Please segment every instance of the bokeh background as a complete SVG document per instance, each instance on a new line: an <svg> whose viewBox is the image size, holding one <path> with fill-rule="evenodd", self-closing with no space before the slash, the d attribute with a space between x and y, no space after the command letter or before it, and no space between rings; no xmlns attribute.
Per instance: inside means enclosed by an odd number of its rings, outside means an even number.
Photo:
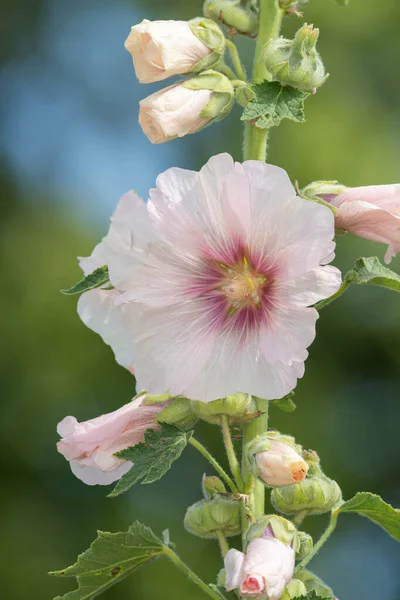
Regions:
<svg viewBox="0 0 400 600"><path fill-rule="evenodd" d="M181 526L186 506L200 498L200 476L209 466L190 448L164 479L151 486L139 486L121 498L107 500L105 488L87 487L71 475L67 462L55 451L57 422L70 413L83 420L119 407L133 396L134 382L128 372L116 365L111 352L94 333L85 328L76 315L76 299L61 296L58 290L76 281L80 274L75 256L88 255L97 239L106 233L109 218L120 195L132 187L145 197L159 172L171 166L198 169L211 154L227 150L241 159L241 129L238 109L223 122L191 137L160 146L151 146L137 124L138 100L161 86L139 86L123 43L131 25L145 18L192 18L201 12L201 0L2 0L0 23L0 149L1 347L0 462L2 470L0 504L1 533L0 542L1 596L10 600L48 600L73 588L74 581L51 578L45 572L70 565L95 537L96 528L118 532L138 517L158 532L168 527L182 557L207 581L214 581L219 555L213 542L192 538ZM341 483L346 498L363 489L378 493L395 505L400 505L399 440L400 330L399 295L379 288L355 288L321 313L318 338L312 347L304 380L299 383L296 395L298 409L291 415L272 411L271 425L296 436L306 447L319 449L325 471ZM352 0L346 10L330 0L311 0L303 18L321 28L320 49L331 77L318 93L306 103L307 124L286 123L272 132L269 161L285 168L302 185L317 179L337 179L349 185L400 182L400 44L399 39L400 3L396 0ZM338 529L311 567L332 586L340 600L400 600L399 551L394 541L363 518L343 514ZM167 598L201 600L204 596L167 563L152 564L104 595L105 600ZM377 254L382 260L384 247L345 236L339 239L336 265L347 270L358 256ZM217 429L203 424L198 436L225 462ZM317 535L325 525L324 516L305 521L310 532ZM253 41L238 40L245 63L250 63ZM303 22L293 17L286 19L284 31L289 35ZM399 258L391 266L400 272Z"/></svg>

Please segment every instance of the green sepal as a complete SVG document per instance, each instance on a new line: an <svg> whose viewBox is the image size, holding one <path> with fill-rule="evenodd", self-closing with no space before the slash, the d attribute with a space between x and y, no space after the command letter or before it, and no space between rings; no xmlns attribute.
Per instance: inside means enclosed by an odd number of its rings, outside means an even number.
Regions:
<svg viewBox="0 0 400 600"><path fill-rule="evenodd" d="M61 290L61 293L68 295L75 295L83 293L90 290L101 286L109 282L109 276L108 267L104 265L104 266L98 268L90 274L85 277L70 288Z"/></svg>
<svg viewBox="0 0 400 600"><path fill-rule="evenodd" d="M293 600L325 600L324 598L318 595L315 591L311 591L306 595L298 596L294 598L290 599Z"/></svg>
<svg viewBox="0 0 400 600"><path fill-rule="evenodd" d="M191 30L196 37L213 52L196 63L189 72L192 73L196 73L213 67L222 57L225 51L225 38L223 33L219 26L215 22L210 19L199 17L189 21L188 23Z"/></svg>
<svg viewBox="0 0 400 600"><path fill-rule="evenodd" d="M298 575L298 578L305 584L307 591L311 593L313 592L319 597L325 599L332 600L336 600L335 595L330 587L325 584L322 580L313 573L306 569L302 569Z"/></svg>
<svg viewBox="0 0 400 600"><path fill-rule="evenodd" d="M177 460L192 437L193 431L186 432L172 425L162 423L159 430L148 429L145 433L145 441L116 453L117 456L133 463L131 469L124 475L120 479L113 490L107 497L114 497L126 491L141 480L141 484L149 484L161 478L171 467L173 462Z"/></svg>
<svg viewBox="0 0 400 600"><path fill-rule="evenodd" d="M336 513L349 512L355 512L367 518L382 528L391 536L398 541L400 541L400 510L393 507L387 503L378 495L368 492L358 492L354 497L340 505L335 511Z"/></svg>
<svg viewBox="0 0 400 600"><path fill-rule="evenodd" d="M353 283L362 285L367 284L378 286L390 289L397 292L400 292L400 276L381 264L377 257L372 257L366 258L362 257L357 260L353 268L345 276L344 281L348 283Z"/></svg>
<svg viewBox="0 0 400 600"><path fill-rule="evenodd" d="M248 84L244 82L235 88L235 96L236 100L241 107L246 107L250 101L255 100L255 93L251 85Z"/></svg>
<svg viewBox="0 0 400 600"><path fill-rule="evenodd" d="M228 114L233 106L235 94L232 84L226 76L211 69L205 71L184 81L183 86L189 89L198 90L206 89L212 91L212 95L210 100L201 112L200 116L211 121L220 120Z"/></svg>
<svg viewBox="0 0 400 600"><path fill-rule="evenodd" d="M198 418L194 411L192 401L183 397L177 397L171 399L167 406L158 414L157 419L158 422L174 425L184 430L192 429L198 420Z"/></svg>
<svg viewBox="0 0 400 600"><path fill-rule="evenodd" d="M283 411L284 412L293 412L297 407L294 401L293 402L294 392L292 391L286 396L280 399L271 401L272 406L277 408Z"/></svg>
<svg viewBox="0 0 400 600"><path fill-rule="evenodd" d="M300 598L304 599L307 595L307 590L305 584L299 579L292 579L288 584L285 589L282 596L281 596L280 600L295 600L296 598Z"/></svg>
<svg viewBox="0 0 400 600"><path fill-rule="evenodd" d="M98 532L98 536L87 550L79 556L75 564L63 570L51 572L50 575L62 577L77 577L78 589L57 597L53 600L91 600L137 570L142 565L166 554L166 546L148 527L137 521L129 527L128 531L116 533Z"/></svg>
<svg viewBox="0 0 400 600"><path fill-rule="evenodd" d="M252 3L247 6L243 6L242 0L205 0L203 7L203 12L206 17L219 21L232 30L238 33L252 37L256 37L258 30L258 8Z"/></svg>
<svg viewBox="0 0 400 600"><path fill-rule="evenodd" d="M241 117L241 120L255 122L256 126L262 129L279 125L283 119L287 118L296 122L304 122L304 103L306 98L311 94L300 91L290 86L285 86L277 82L269 82L265 81L261 83L253 85L252 89L255 95L254 99L248 103Z"/></svg>
<svg viewBox="0 0 400 600"><path fill-rule="evenodd" d="M227 537L238 535L241 531L240 514L240 503L231 497L217 496L210 500L201 500L190 506L187 510L184 519L184 526L188 532L199 537L206 538L217 538L220 531Z"/></svg>

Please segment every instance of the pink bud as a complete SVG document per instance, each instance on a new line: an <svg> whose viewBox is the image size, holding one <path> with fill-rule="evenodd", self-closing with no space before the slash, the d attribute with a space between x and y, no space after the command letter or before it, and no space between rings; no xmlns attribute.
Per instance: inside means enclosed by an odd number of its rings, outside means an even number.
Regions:
<svg viewBox="0 0 400 600"><path fill-rule="evenodd" d="M226 591L238 589L241 596L247 598L260 598L272 600L279 600L287 583L292 579L295 561L294 550L277 539L270 538L266 539L257 538L250 541L246 554L234 549L230 549L224 559L226 574Z"/></svg>
<svg viewBox="0 0 400 600"><path fill-rule="evenodd" d="M337 208L336 223L337 227L369 240L389 244L385 257L385 262L388 263L400 250L400 184L393 184L352 188L348 188L338 195L327 200Z"/></svg>
<svg viewBox="0 0 400 600"><path fill-rule="evenodd" d="M198 131L208 123L210 119L201 117L201 113L211 99L212 91L205 89L189 89L181 83L177 83L153 94L140 102L139 122L144 132L152 143L162 143Z"/></svg>
<svg viewBox="0 0 400 600"><path fill-rule="evenodd" d="M151 21L144 19L141 23L132 27L131 32L125 42L125 47L132 56L137 76L141 83L149 83L163 80L174 75L187 73L201 60L212 52L192 31L188 23L184 21Z"/></svg>
<svg viewBox="0 0 400 600"><path fill-rule="evenodd" d="M276 440L271 440L270 445L270 449L256 453L256 460L258 468L258 476L269 485L274 486L283 486L303 481L307 475L308 469L308 465L300 455L289 444Z"/></svg>
<svg viewBox="0 0 400 600"><path fill-rule="evenodd" d="M57 449L70 463L72 472L87 485L107 485L117 480L130 469L131 463L115 456L115 453L143 441L145 431L150 428L156 428L155 417L165 407L165 403L148 406L142 405L146 394L141 394L130 402L115 411L87 421L80 423L73 416L67 416L58 424L57 431L62 438L57 445Z"/></svg>

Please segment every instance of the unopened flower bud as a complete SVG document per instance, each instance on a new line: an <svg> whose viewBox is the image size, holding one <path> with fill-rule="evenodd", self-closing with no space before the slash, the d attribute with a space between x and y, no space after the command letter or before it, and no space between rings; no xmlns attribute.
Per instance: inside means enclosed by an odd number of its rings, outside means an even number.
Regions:
<svg viewBox="0 0 400 600"><path fill-rule="evenodd" d="M269 432L255 438L248 446L246 451L248 461L254 475L260 479L266 484L271 487L282 486L287 486L296 482L302 482L305 478L309 467L301 455L301 447L297 445L292 437L288 436L284 436L276 432Z"/></svg>
<svg viewBox="0 0 400 600"><path fill-rule="evenodd" d="M305 585L301 580L297 579L292 579L286 587L280 600L289 600L296 599L303 596L307 596L307 589Z"/></svg>
<svg viewBox="0 0 400 600"><path fill-rule="evenodd" d="M248 5L244 7L242 0L205 0L203 8L203 12L206 17L219 21L229 28L240 34L252 36L256 36L258 29L258 10L253 3L247 3Z"/></svg>
<svg viewBox="0 0 400 600"><path fill-rule="evenodd" d="M272 76L273 80L278 81L284 85L289 85L306 92L315 91L327 78L322 60L316 49L316 45L319 33L319 30L314 28L310 25L305 24L296 34L294 40L289 40L281 37L277 39L269 41L266 45L263 52L263 60L266 67Z"/></svg>
<svg viewBox="0 0 400 600"><path fill-rule="evenodd" d="M160 412L157 418L158 422L162 422L174 425L182 429L189 429L194 426L198 419L193 410L192 404L189 399L181 397L172 398L168 405Z"/></svg>
<svg viewBox="0 0 400 600"><path fill-rule="evenodd" d="M240 507L238 502L230 498L217 497L211 500L202 500L189 507L184 518L184 525L188 532L200 537L209 538L216 538L218 531L222 532L226 537L237 535L241 532L240 515Z"/></svg>
<svg viewBox="0 0 400 600"><path fill-rule="evenodd" d="M276 510L285 514L296 514L306 509L309 514L322 514L331 510L341 501L342 497L340 488L336 482L323 475L305 479L301 484L295 484L272 490L271 498L271 502Z"/></svg>
<svg viewBox="0 0 400 600"><path fill-rule="evenodd" d="M226 489L222 481L218 477L214 476L206 476L204 473L202 481L202 486L203 494L206 500L210 500L215 497L222 494L226 494Z"/></svg>
<svg viewBox="0 0 400 600"><path fill-rule="evenodd" d="M311 553L313 549L313 541L312 537L308 534L302 531L297 531L295 536L294 541L292 546L295 552L296 556L296 560L300 561L307 557Z"/></svg>
<svg viewBox="0 0 400 600"><path fill-rule="evenodd" d="M305 569L302 569L298 576L300 580L304 583L308 592L314 591L318 597L331 600L335 600L335 595L331 588L325 584L322 580L313 573Z"/></svg>
<svg viewBox="0 0 400 600"><path fill-rule="evenodd" d="M215 71L207 70L195 76L154 93L140 102L139 123L150 141L157 144L172 140L198 131L214 121L220 120L228 114L232 107L234 100L234 90L232 84L226 76Z"/></svg>
<svg viewBox="0 0 400 600"><path fill-rule="evenodd" d="M224 52L225 44L225 39L221 30L212 20L199 18L188 21L150 21L145 19L139 24L133 26L124 46L132 55L137 77L141 83L149 83L163 80L174 75L196 72L211 67L219 61Z"/></svg>
<svg viewBox="0 0 400 600"><path fill-rule="evenodd" d="M300 192L300 196L306 199L327 202L325 203L330 203L342 192L346 190L346 187L342 185L337 181L317 181L310 184L303 188Z"/></svg>
<svg viewBox="0 0 400 600"><path fill-rule="evenodd" d="M220 570L217 576L217 586L221 587L225 587L226 583L226 571L224 568Z"/></svg>
<svg viewBox="0 0 400 600"><path fill-rule="evenodd" d="M247 541L250 541L255 538L260 538L267 539L272 537L279 540L286 545L291 545L297 534L296 526L290 521L277 515L265 515L256 520L247 532Z"/></svg>
<svg viewBox="0 0 400 600"><path fill-rule="evenodd" d="M228 396L225 398L206 403L199 401L192 401L193 409L198 418L213 424L221 424L221 416L227 416L230 422L235 422L246 421L247 415L254 415L256 410L256 406L255 402L249 394L238 393L238 394Z"/></svg>

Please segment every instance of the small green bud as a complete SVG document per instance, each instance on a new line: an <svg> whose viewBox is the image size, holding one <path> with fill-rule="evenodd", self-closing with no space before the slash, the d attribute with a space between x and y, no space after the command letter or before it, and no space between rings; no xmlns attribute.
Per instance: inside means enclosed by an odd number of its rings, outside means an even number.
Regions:
<svg viewBox="0 0 400 600"><path fill-rule="evenodd" d="M219 530L226 536L232 536L237 535L241 532L240 513L240 507L238 502L230 498L217 497L211 500L202 500L194 504L188 508L184 520L184 525L188 532L200 537L209 538L216 538Z"/></svg>
<svg viewBox="0 0 400 600"><path fill-rule="evenodd" d="M202 481L202 486L203 494L206 500L210 500L215 497L222 494L227 494L226 489L222 481L218 477L214 476L206 476L204 473Z"/></svg>
<svg viewBox="0 0 400 600"><path fill-rule="evenodd" d="M305 24L296 34L294 40L289 40L281 37L277 39L269 41L266 45L263 52L263 60L266 67L274 80L279 82L284 85L289 85L305 92L315 92L317 88L321 86L327 78L322 60L316 49L316 45L319 34L319 30L310 25Z"/></svg>
<svg viewBox="0 0 400 600"><path fill-rule="evenodd" d="M246 416L250 416L255 414L256 408L255 402L250 395L239 393L219 400L216 400L208 403L197 401L192 401L193 409L198 418L213 424L220 424L221 420L221 416L227 416L231 423L236 422L247 421Z"/></svg>
<svg viewBox="0 0 400 600"><path fill-rule="evenodd" d="M335 197L347 189L337 181L316 181L304 187L300 192L300 196L305 199L317 201L322 201L326 203L330 203Z"/></svg>
<svg viewBox="0 0 400 600"><path fill-rule="evenodd" d="M217 576L217 586L220 587L225 588L226 580L226 571L224 568L220 570Z"/></svg>
<svg viewBox="0 0 400 600"><path fill-rule="evenodd" d="M164 409L157 415L157 421L175 425L183 429L188 429L192 428L198 419L193 409L192 403L188 398L178 397L172 399Z"/></svg>
<svg viewBox="0 0 400 600"><path fill-rule="evenodd" d="M273 537L279 540L286 545L291 545L295 538L296 538L297 532L295 525L290 521L278 515L266 515L259 518L249 529L247 533L247 541L249 542L255 538L266 538Z"/></svg>
<svg viewBox="0 0 400 600"><path fill-rule="evenodd" d="M300 580L304 583L308 592L314 591L319 597L324 598L331 600L335 600L335 596L331 588L326 585L323 581L310 571L303 569L298 576Z"/></svg>
<svg viewBox="0 0 400 600"><path fill-rule="evenodd" d="M249 102L255 98L255 94L251 86L243 82L243 84L238 86L235 90L235 94L236 100L241 106L246 107Z"/></svg>
<svg viewBox="0 0 400 600"><path fill-rule="evenodd" d="M294 541L292 546L295 552L296 556L296 560L300 561L307 557L312 552L313 548L313 541L312 537L308 534L302 531L297 531Z"/></svg>
<svg viewBox="0 0 400 600"><path fill-rule="evenodd" d="M206 119L210 122L220 120L228 114L233 106L235 94L234 89L228 77L214 70L208 69L184 81L181 85L187 89L196 90L210 90L212 93L209 101L200 113L200 117Z"/></svg>
<svg viewBox="0 0 400 600"><path fill-rule="evenodd" d="M203 12L205 16L220 22L235 32L252 37L257 35L258 27L258 8L252 3L247 3L247 6L244 6L242 0L205 0L203 7Z"/></svg>
<svg viewBox="0 0 400 600"><path fill-rule="evenodd" d="M250 468L254 476L258 478L265 484L271 487L280 486L288 486L293 483L303 481L306 476L309 467L301 455L302 449L291 436L287 436L274 431L270 431L258 436L247 445L246 450L246 457Z"/></svg>
<svg viewBox="0 0 400 600"><path fill-rule="evenodd" d="M225 37L221 29L213 20L200 17L190 20L188 23L191 30L196 37L206 46L212 51L209 55L197 62L189 72L196 73L215 66L217 62L219 62L225 51Z"/></svg>
<svg viewBox="0 0 400 600"><path fill-rule="evenodd" d="M307 589L305 585L301 580L297 579L292 579L286 587L283 594L279 600L288 600L297 599L298 597L307 596Z"/></svg>

